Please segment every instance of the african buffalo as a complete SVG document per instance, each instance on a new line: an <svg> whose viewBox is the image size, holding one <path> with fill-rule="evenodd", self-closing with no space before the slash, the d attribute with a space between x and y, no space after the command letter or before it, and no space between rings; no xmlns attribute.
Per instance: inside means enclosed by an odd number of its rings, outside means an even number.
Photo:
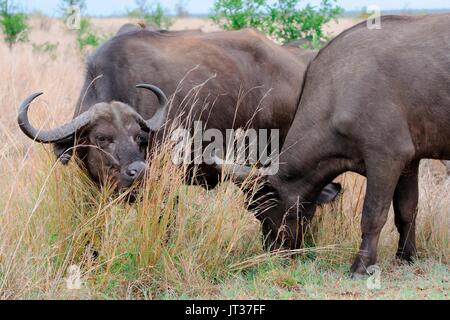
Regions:
<svg viewBox="0 0 450 320"><path fill-rule="evenodd" d="M378 241L393 199L395 215L395 224L400 234L397 257L410 262L416 257L415 227L418 199L418 172L420 160L425 158L450 160L450 14L414 17L388 16L381 18L381 30L369 30L363 22L342 33L321 50L308 69L299 106L281 152L279 173L271 176L264 176L266 169L260 169L256 174L265 181L263 190L270 191L275 195L270 207L259 213L265 235L274 249L281 248L295 249L302 245L302 228L312 219L316 206L316 200L325 186L342 173L352 171L367 177L367 187L362 216L362 241L359 252L351 268L351 274L355 277L367 274L368 267L376 263ZM243 179L255 172L241 166L226 165L226 171L240 173L234 175L236 179Z"/></svg>
<svg viewBox="0 0 450 320"><path fill-rule="evenodd" d="M180 105L193 87L202 87L196 96L196 102L189 106L190 119L201 119L207 128L217 129L224 133L227 129L247 127L259 129L280 129L280 139L284 140L298 104L306 64L287 50L276 45L259 32L252 30L210 33L192 32L154 32L144 29L132 30L128 27L100 47L88 60L85 82L75 112L74 119L61 127L47 132L41 132L29 124L27 113L29 105L39 94L33 95L23 102L19 114L19 124L25 134L39 143L53 143L56 156L65 163L69 162L77 133L79 156L92 179L99 183L107 179L116 183L119 189L128 187L144 174L147 146L151 141L161 139L162 133L161 127L187 111ZM213 165L202 164L199 169L202 175L200 183L212 188L220 181L220 174ZM135 84L150 83L155 86L139 86L155 93L157 100L145 90L135 89ZM164 92L173 95L176 91L170 111Z"/></svg>

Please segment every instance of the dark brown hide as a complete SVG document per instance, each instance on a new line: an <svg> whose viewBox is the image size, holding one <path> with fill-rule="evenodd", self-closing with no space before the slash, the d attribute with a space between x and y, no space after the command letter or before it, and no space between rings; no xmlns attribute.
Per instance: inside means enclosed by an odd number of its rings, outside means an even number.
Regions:
<svg viewBox="0 0 450 320"><path fill-rule="evenodd" d="M362 23L342 33L321 50L308 69L301 101L281 153L279 173L274 176L268 176L267 183L277 196L278 205L265 212L264 230L268 238L275 242L274 247L298 248L301 244L302 232L301 223L309 221L314 214L316 200L323 188L339 175L347 171L356 172L367 177L367 189L362 216L362 241L359 253L351 269L353 275L365 274L368 267L376 263L378 241L392 201L395 209L395 223L400 234L397 257L410 261L416 256L415 225L418 197L418 169L421 158L450 159L450 14L415 17L387 16L382 18L382 30L370 30Z"/></svg>
<svg viewBox="0 0 450 320"><path fill-rule="evenodd" d="M178 91L174 98L168 120L168 125L179 116L192 120L187 126L191 127L192 121L201 119L207 128L219 129L223 134L227 128L279 129L282 141L286 135L299 101L306 63L288 50L275 44L260 33L251 29L231 32L203 33L198 31L160 32L149 31L139 26L125 25L117 35L105 43L88 59L86 77L75 112L75 117L90 110L99 103L109 103L110 121L93 122L79 134L81 144L95 147L77 148L93 180L99 180L100 172L110 172L106 158L100 162L97 158L104 153L101 147L104 140L124 143L137 135L132 126L129 132L118 128L115 123L118 114L126 113L125 109L130 108L146 119L152 118L159 104L154 94L134 87L139 83L155 84L169 96ZM219 173L213 166L201 165L200 171L202 175L198 182L212 188L219 182ZM69 160L74 141L74 136L55 143L55 154L65 162ZM184 98L198 85L202 85L196 96L196 103L181 104ZM109 134L93 136L92 132L106 130ZM135 150L139 149L139 144L135 141L130 143ZM121 160L116 154L115 161L122 166ZM121 101L120 106L116 104L111 101Z"/></svg>

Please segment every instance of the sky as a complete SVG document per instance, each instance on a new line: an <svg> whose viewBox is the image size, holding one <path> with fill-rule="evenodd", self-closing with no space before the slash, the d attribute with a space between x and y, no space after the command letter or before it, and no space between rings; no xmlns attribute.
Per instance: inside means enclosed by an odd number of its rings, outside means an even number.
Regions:
<svg viewBox="0 0 450 320"><path fill-rule="evenodd" d="M409 9L450 9L450 0L338 0L337 2L340 6L349 11L358 10L365 6L374 5L378 5L382 10ZM86 0L87 6L87 14L95 16L106 16L123 14L127 9L131 9L135 7L135 0ZM22 8L30 12L36 10L52 16L58 15L58 7L61 0L16 0ZM189 12L193 14L208 14L215 0L183 0ZM172 10L180 0L160 0L164 7ZM320 3L320 0L303 0L302 2L316 5Z"/></svg>

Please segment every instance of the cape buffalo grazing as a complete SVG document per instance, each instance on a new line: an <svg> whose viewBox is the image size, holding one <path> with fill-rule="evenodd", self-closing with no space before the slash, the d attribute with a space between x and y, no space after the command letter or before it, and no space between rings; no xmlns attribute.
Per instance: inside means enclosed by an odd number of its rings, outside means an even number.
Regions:
<svg viewBox="0 0 450 320"><path fill-rule="evenodd" d="M119 189L128 187L144 174L147 146L152 140L161 138L161 134L151 134L161 128L168 117L168 123L187 110L180 107L183 100L194 87L202 86L195 99L200 102L189 105L191 118L202 120L206 128L214 128L224 133L227 129L248 127L258 129L280 129L280 140L284 139L297 108L306 65L288 51L269 40L262 34L253 30L211 33L192 32L164 33L138 29L123 31L101 46L88 60L85 83L80 95L73 120L69 123L47 132L41 132L30 125L27 114L29 105L39 94L33 95L23 102L19 114L19 124L25 134L39 143L53 143L56 156L65 163L69 161L77 132L79 156L92 179L100 183L106 179L115 182ZM213 165L202 164L198 170L203 174L200 183L212 188L218 183L220 174ZM164 92L171 95L177 91L170 112ZM139 86L154 92L155 96L147 94L147 90L136 89L135 84L150 83L157 86Z"/></svg>
<svg viewBox="0 0 450 320"><path fill-rule="evenodd" d="M280 168L277 174L265 177L264 188L276 195L271 207L260 213L266 238L275 249L282 247L292 249L299 248L302 243L302 225L313 217L316 201L323 188L339 175L347 171L352 171L367 177L367 186L362 215L362 241L359 252L351 268L352 276L366 275L368 267L376 263L378 241L392 201L395 213L395 224L400 234L397 257L410 262L416 256L415 227L418 199L418 172L420 160L425 158L450 160L450 14L416 17L386 16L381 19L382 29L369 31L364 22L347 30L330 42L309 66L300 103L280 156ZM235 179L242 179L253 171L243 167L227 166L226 170L238 172ZM256 173L263 177L267 170L260 170Z"/></svg>

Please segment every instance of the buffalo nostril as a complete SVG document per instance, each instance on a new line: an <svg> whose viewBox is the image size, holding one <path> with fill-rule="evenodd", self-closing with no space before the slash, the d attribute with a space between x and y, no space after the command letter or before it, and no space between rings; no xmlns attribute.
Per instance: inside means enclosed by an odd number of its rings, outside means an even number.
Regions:
<svg viewBox="0 0 450 320"><path fill-rule="evenodd" d="M127 174L131 177L135 177L137 175L137 171L135 170L128 170Z"/></svg>
<svg viewBox="0 0 450 320"><path fill-rule="evenodd" d="M131 164L130 164L126 170L125 169L124 175L129 179L133 180L138 179L144 174L146 167L144 162L135 162Z"/></svg>

